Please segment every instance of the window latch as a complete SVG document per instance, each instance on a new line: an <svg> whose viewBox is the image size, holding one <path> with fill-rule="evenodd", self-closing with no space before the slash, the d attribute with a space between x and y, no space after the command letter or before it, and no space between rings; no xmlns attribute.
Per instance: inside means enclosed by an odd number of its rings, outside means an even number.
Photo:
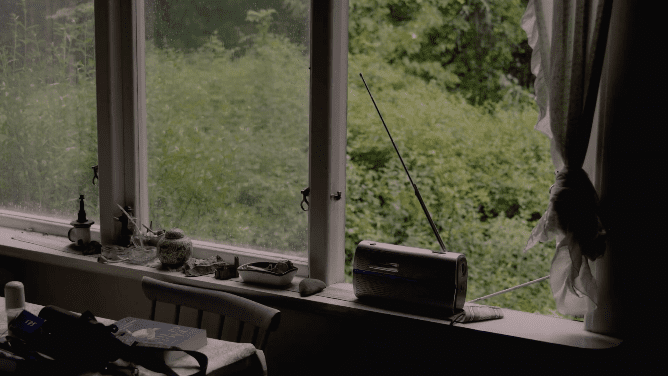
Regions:
<svg viewBox="0 0 668 376"><path fill-rule="evenodd" d="M99 182L98 171L98 165L97 165L90 167L93 169L94 177L93 176L92 184L95 185L95 181L97 178Z"/></svg>
<svg viewBox="0 0 668 376"><path fill-rule="evenodd" d="M300 191L303 197L302 201L300 204L301 209L304 211L308 211L308 207L309 203L307 199L307 198L309 195L310 191L310 187L308 187ZM306 203L307 207L305 209L303 205L303 204Z"/></svg>

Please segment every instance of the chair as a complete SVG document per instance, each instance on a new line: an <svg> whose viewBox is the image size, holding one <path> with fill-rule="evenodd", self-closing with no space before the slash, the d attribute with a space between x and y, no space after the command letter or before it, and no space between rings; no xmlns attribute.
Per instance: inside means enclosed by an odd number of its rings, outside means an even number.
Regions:
<svg viewBox="0 0 668 376"><path fill-rule="evenodd" d="M173 324L178 326L181 306L197 309L197 328L202 328L202 319L204 311L220 315L220 320L217 338L222 339L223 329L226 317L239 320L239 324L234 342L240 342L246 325L250 325L253 329L251 342L258 350L258 356L266 375L266 361L264 357L264 351L269 335L277 329L280 319L280 311L245 298L225 292L175 284L144 276L142 280L142 288L145 295L151 302L150 320L155 320L156 308L157 301L175 305Z"/></svg>

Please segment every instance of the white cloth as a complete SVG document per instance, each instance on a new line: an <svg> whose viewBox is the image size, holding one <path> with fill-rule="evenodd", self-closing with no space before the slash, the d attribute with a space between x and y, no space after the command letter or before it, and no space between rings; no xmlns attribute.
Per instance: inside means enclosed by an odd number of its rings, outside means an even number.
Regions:
<svg viewBox="0 0 668 376"><path fill-rule="evenodd" d="M539 242L545 242L557 238L557 246L550 270L550 283L558 311L563 314L582 316L587 312L587 299L595 308L598 291L596 281L591 272L589 263L601 255L605 245L606 234L597 212L598 200L594 187L582 168L590 138L610 15L610 0L531 0L520 24L527 34L529 44L532 49L531 71L536 77L535 85L536 99L540 112L535 128L551 139L553 162L557 171L556 181L551 190L550 202L545 213L532 232L524 252Z"/></svg>

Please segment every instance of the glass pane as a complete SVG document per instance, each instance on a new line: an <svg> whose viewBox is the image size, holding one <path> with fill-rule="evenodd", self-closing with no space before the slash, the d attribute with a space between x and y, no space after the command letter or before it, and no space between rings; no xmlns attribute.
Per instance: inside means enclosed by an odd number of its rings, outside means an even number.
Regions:
<svg viewBox="0 0 668 376"><path fill-rule="evenodd" d="M308 185L308 90L309 86L308 21L308 1L201 1L197 3L167 0L146 1L146 80L150 214L154 229L179 227L192 238L302 256L307 256L307 213L300 209L301 191Z"/></svg>
<svg viewBox="0 0 668 376"><path fill-rule="evenodd" d="M0 165L0 208L9 209L72 220L77 218L79 194L85 195L87 216L99 224L98 195L97 187L92 184L93 174L91 167L97 164L97 145L93 1L80 4L67 0L14 0L0 2Z"/></svg>
<svg viewBox="0 0 668 376"><path fill-rule="evenodd" d="M555 244L542 244L522 254L531 230L545 210L549 199L548 190L554 179L549 140L534 128L538 114L533 95L533 77L530 71L531 50L519 23L527 5L525 1L468 2L373 0L357 3L349 16L349 51L346 231L347 279L351 279L351 265L356 245L362 239L436 250L439 245L359 75L363 73L395 142L448 250L466 255L469 265L467 301L548 275ZM479 303L548 314L556 307L547 280Z"/></svg>

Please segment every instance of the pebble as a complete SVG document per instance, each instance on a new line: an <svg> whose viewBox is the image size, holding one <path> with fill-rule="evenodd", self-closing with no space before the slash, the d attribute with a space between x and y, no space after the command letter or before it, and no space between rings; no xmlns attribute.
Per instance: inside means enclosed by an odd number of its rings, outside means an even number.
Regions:
<svg viewBox="0 0 668 376"><path fill-rule="evenodd" d="M299 292L302 297L312 295L317 293L323 290L327 285L322 281L317 279L305 278L299 284Z"/></svg>

